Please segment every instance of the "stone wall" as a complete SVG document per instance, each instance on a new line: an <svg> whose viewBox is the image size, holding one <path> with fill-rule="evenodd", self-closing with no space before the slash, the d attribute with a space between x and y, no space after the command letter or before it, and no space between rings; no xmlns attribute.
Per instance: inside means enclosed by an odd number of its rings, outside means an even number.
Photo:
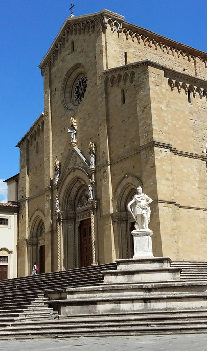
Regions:
<svg viewBox="0 0 208 352"><path fill-rule="evenodd" d="M94 221L96 260L102 263L132 255L131 231L133 218L127 213L126 205L135 192L137 186L142 185L144 190L153 200L150 227L153 231L153 251L155 256L169 256L174 260L205 260L205 227L204 223L205 203L204 189L206 181L205 170L205 135L206 117L205 54L140 28L124 22L122 16L105 11L86 17L67 19L40 66L44 80L44 112L18 144L21 150L19 192L20 207L19 234L19 275L30 273L32 247L39 257L39 246L45 244L45 271L57 270L80 265L79 242L79 227L82 220L94 216ZM93 209L87 202L83 208L79 208L80 199L85 196L92 175L89 166L89 141L96 145L96 162ZM78 103L72 93L77 81L81 76L87 78L87 88L82 101ZM76 133L77 145L82 156L78 155L71 142L71 136L68 130L72 116L76 119L77 129ZM57 157L61 166L60 180L56 185L54 181L54 162ZM34 231L38 231L38 224L44 224L44 232L39 239L31 239ZM56 196L59 200L61 214L56 213ZM201 238L199 252L194 244Z"/></svg>

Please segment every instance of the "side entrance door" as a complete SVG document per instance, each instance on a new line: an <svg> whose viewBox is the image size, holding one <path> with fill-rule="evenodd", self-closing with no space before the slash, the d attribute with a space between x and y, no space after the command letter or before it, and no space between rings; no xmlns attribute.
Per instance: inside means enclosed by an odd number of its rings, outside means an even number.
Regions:
<svg viewBox="0 0 208 352"><path fill-rule="evenodd" d="M80 259L81 267L84 267L92 264L92 252L91 233L91 223L90 219L86 219L86 220L81 221L80 230L80 255L81 261Z"/></svg>
<svg viewBox="0 0 208 352"><path fill-rule="evenodd" d="M8 266L6 265L0 265L0 280L3 280L8 278Z"/></svg>

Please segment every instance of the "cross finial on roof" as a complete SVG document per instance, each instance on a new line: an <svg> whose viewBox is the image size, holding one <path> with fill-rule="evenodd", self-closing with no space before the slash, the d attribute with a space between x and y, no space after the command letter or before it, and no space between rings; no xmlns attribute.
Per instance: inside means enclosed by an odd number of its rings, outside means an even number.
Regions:
<svg viewBox="0 0 208 352"><path fill-rule="evenodd" d="M69 9L71 12L70 18L71 17L75 16L73 14L73 8L75 5L71 3L71 7Z"/></svg>

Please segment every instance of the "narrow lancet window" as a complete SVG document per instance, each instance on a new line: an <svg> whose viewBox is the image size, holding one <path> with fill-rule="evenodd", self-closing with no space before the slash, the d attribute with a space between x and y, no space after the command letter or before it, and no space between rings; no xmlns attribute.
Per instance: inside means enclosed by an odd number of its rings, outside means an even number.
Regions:
<svg viewBox="0 0 208 352"><path fill-rule="evenodd" d="M72 41L71 44L71 52L75 51L74 50L74 41Z"/></svg>
<svg viewBox="0 0 208 352"><path fill-rule="evenodd" d="M124 52L125 66L127 63L127 52Z"/></svg>
<svg viewBox="0 0 208 352"><path fill-rule="evenodd" d="M188 102L191 103L192 103L191 91L192 90L188 89Z"/></svg>
<svg viewBox="0 0 208 352"><path fill-rule="evenodd" d="M121 91L121 104L125 104L125 92L123 88Z"/></svg>

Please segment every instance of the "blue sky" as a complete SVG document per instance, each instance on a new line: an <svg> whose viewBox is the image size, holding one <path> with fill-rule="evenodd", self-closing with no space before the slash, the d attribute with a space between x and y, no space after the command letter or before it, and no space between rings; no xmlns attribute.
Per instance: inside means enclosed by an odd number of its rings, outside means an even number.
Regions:
<svg viewBox="0 0 208 352"><path fill-rule="evenodd" d="M0 135L1 164L0 169L0 202L6 200L6 186L3 180L11 177L19 172L19 149L15 147L19 140L23 137L34 122L43 111L43 80L38 66L53 41L66 18L70 15L69 7L72 1L64 0L0 0L0 43L1 47L0 64L0 120L1 124ZM74 0L74 15L78 16L100 11L105 8L125 16L125 21L132 23L174 40L206 52L207 38L207 0L201 0L83 0Z"/></svg>

